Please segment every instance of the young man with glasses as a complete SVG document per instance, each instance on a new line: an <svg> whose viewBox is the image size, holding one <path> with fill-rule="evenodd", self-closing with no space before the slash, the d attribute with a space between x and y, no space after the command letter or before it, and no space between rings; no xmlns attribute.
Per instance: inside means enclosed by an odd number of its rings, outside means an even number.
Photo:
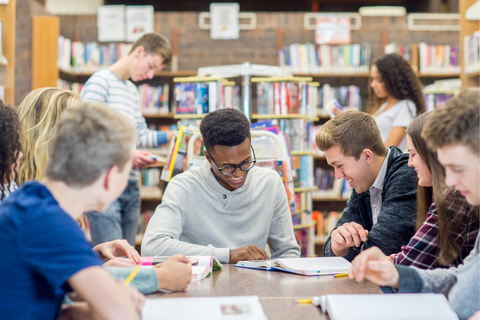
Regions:
<svg viewBox="0 0 480 320"><path fill-rule="evenodd" d="M299 247L294 236L291 216L284 186L278 173L270 169L255 167L256 158L251 144L250 125L248 120L240 111L233 109L222 109L208 114L203 120L200 129L204 140L206 159L200 167L195 167L173 178L166 189L162 201L148 225L142 245L142 256L169 255L180 253L188 255L213 255L223 263L235 263L242 260L269 259L264 249L268 242L273 258L299 258Z"/></svg>

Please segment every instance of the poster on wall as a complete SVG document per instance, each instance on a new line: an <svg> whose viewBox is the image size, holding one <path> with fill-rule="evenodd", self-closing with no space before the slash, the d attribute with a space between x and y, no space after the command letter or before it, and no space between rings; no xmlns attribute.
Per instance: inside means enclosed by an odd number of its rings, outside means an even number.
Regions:
<svg viewBox="0 0 480 320"><path fill-rule="evenodd" d="M154 32L154 6L126 6L125 14L126 16L126 27L125 31L126 35L126 42L133 42L145 34Z"/></svg>
<svg viewBox="0 0 480 320"><path fill-rule="evenodd" d="M351 41L351 21L349 16L341 15L319 15L316 17L315 34L315 39L317 44L349 44Z"/></svg>
<svg viewBox="0 0 480 320"><path fill-rule="evenodd" d="M221 39L225 40L232 39L239 39L239 3L211 3L210 6L210 33L211 39Z"/></svg>
<svg viewBox="0 0 480 320"><path fill-rule="evenodd" d="M123 5L107 5L103 6L99 6L97 12L98 40L98 41L102 42L106 42L125 41L125 26L124 22L125 6Z"/></svg>

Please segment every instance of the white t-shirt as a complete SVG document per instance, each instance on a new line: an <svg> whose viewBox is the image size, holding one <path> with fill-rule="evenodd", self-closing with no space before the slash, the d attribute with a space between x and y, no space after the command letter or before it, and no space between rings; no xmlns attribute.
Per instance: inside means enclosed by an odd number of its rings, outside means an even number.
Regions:
<svg viewBox="0 0 480 320"><path fill-rule="evenodd" d="M393 127L402 127L407 128L411 121L416 117L417 113L415 104L410 100L402 100L384 112L383 111L387 105L387 101L382 105L373 116L375 119L380 131L383 140L385 143ZM398 147L402 150L406 150L406 133Z"/></svg>

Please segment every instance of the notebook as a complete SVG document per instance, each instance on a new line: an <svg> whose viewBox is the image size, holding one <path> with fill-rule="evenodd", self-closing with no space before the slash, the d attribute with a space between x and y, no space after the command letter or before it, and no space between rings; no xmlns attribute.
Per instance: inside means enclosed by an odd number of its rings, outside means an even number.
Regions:
<svg viewBox="0 0 480 320"><path fill-rule="evenodd" d="M214 271L223 269L223 265L213 256L187 256L190 260L192 264L192 281L198 281L204 279ZM153 257L142 257L142 263L143 267L152 267L157 264L164 262L170 257L168 256L155 256Z"/></svg>
<svg viewBox="0 0 480 320"><path fill-rule="evenodd" d="M347 273L351 263L342 257L320 257L316 258L291 258L267 260L260 260L240 261L235 264L234 267L250 268L271 271L284 271L307 276L330 275L343 273Z"/></svg>
<svg viewBox="0 0 480 320"><path fill-rule="evenodd" d="M437 294L429 293L427 294L417 293L415 294L331 294L313 298L312 303L322 308L322 313L328 313L331 320L381 320L385 319L396 320L458 320L456 313L452 310L446 298L443 294Z"/></svg>

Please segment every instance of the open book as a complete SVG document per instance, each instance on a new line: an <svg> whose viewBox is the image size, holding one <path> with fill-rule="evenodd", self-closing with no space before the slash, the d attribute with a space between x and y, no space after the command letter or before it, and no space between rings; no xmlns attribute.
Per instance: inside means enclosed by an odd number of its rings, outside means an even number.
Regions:
<svg viewBox="0 0 480 320"><path fill-rule="evenodd" d="M345 259L340 257L320 257L318 258L291 258L267 260L260 260L240 261L235 264L234 267L239 267L259 269L270 271L277 270L310 276L327 275L331 275L343 273L347 273L351 263Z"/></svg>
<svg viewBox="0 0 480 320"><path fill-rule="evenodd" d="M192 280L197 281L201 280L205 278L213 272L211 271L223 270L223 265L213 256L187 256L190 260L192 264ZM152 267L167 260L170 256L155 256L153 257L142 257L142 265L145 267Z"/></svg>
<svg viewBox="0 0 480 320"><path fill-rule="evenodd" d="M456 313L451 308L446 298L443 294L426 294L416 293L414 294L331 294L313 298L312 303L322 308L322 312L329 314L330 319L335 320L353 320L357 319L366 320L400 319L409 320L435 320L458 320Z"/></svg>

